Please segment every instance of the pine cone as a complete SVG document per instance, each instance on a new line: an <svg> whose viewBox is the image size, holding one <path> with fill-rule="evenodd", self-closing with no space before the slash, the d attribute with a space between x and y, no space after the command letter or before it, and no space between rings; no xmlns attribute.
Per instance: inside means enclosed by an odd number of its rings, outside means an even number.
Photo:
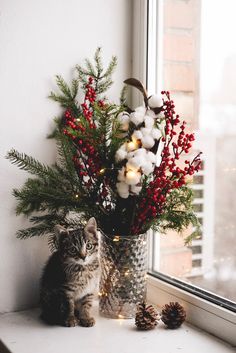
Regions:
<svg viewBox="0 0 236 353"><path fill-rule="evenodd" d="M135 324L139 330L147 330L152 329L157 325L159 318L159 317L158 313L152 305L147 305L144 301L137 306L137 310L135 320Z"/></svg>
<svg viewBox="0 0 236 353"><path fill-rule="evenodd" d="M186 313L183 307L177 302L169 302L171 303L165 305L162 310L161 314L161 318L164 323L167 327L171 329L175 329L181 326L181 324L185 321L186 315Z"/></svg>

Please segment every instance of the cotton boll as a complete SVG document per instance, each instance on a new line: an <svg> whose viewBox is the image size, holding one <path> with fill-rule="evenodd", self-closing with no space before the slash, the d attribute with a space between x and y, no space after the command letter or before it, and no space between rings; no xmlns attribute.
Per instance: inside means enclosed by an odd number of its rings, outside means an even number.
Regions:
<svg viewBox="0 0 236 353"><path fill-rule="evenodd" d="M135 112L137 112L143 115L143 117L146 113L146 109L147 110L144 106L140 106L136 108L135 107Z"/></svg>
<svg viewBox="0 0 236 353"><path fill-rule="evenodd" d="M148 100L148 104L150 108L159 108L163 106L163 101L161 96L156 95L152 95Z"/></svg>
<svg viewBox="0 0 236 353"><path fill-rule="evenodd" d="M140 129L143 136L143 137L148 135L149 136L150 136L152 129L150 128L142 128Z"/></svg>
<svg viewBox="0 0 236 353"><path fill-rule="evenodd" d="M134 152L134 156L145 157L146 155L146 149L144 148L140 148Z"/></svg>
<svg viewBox="0 0 236 353"><path fill-rule="evenodd" d="M129 186L127 184L123 183L119 183L115 184L117 185L117 191L120 197L124 198L128 198L129 196ZM119 185L122 184L126 185L126 188L122 188L124 187Z"/></svg>
<svg viewBox="0 0 236 353"><path fill-rule="evenodd" d="M147 135L143 137L141 141L142 142L142 146L147 149L151 149L154 146L155 142L152 136L148 135Z"/></svg>
<svg viewBox="0 0 236 353"><path fill-rule="evenodd" d="M137 162L139 162L136 160L138 159L132 158L131 159L130 158L126 164L126 166L127 170L131 170L137 172L140 166L139 166Z"/></svg>
<svg viewBox="0 0 236 353"><path fill-rule="evenodd" d="M134 194L138 195L140 192L142 188L142 186L134 185L132 185L131 188L131 192Z"/></svg>
<svg viewBox="0 0 236 353"><path fill-rule="evenodd" d="M148 175L153 172L154 168L153 164L152 163L147 161L143 167L142 168L143 173L147 176Z"/></svg>
<svg viewBox="0 0 236 353"><path fill-rule="evenodd" d="M158 140L162 135L161 131L158 129L154 128L154 130L153 128L151 134L154 139Z"/></svg>
<svg viewBox="0 0 236 353"><path fill-rule="evenodd" d="M140 172L136 172L132 170L128 170L126 174L126 180L125 180L128 185L134 185L139 183L141 177L141 173Z"/></svg>
<svg viewBox="0 0 236 353"><path fill-rule="evenodd" d="M118 193L120 197L124 198L128 198L129 196L129 186L124 182L120 182L116 184L117 190Z"/></svg>
<svg viewBox="0 0 236 353"><path fill-rule="evenodd" d="M127 153L127 158L128 160L132 158L136 155L136 152L137 150L130 152Z"/></svg>
<svg viewBox="0 0 236 353"><path fill-rule="evenodd" d="M127 193L129 190L129 185L128 187L127 183L123 182L118 182L116 185L118 192L125 193Z"/></svg>
<svg viewBox="0 0 236 353"><path fill-rule="evenodd" d="M143 156L136 155L135 157L129 159L126 165L127 169L135 170L137 171L144 162L145 160Z"/></svg>
<svg viewBox="0 0 236 353"><path fill-rule="evenodd" d="M132 114L131 112L130 119L136 126L137 126L142 123L143 123L144 119L144 115L141 113L137 112L133 112Z"/></svg>
<svg viewBox="0 0 236 353"><path fill-rule="evenodd" d="M149 151L147 153L147 160L152 163L155 163L156 161L156 157L154 153Z"/></svg>
<svg viewBox="0 0 236 353"><path fill-rule="evenodd" d="M117 150L115 158L117 162L125 159L127 155L127 152L122 149L118 149L120 150Z"/></svg>
<svg viewBox="0 0 236 353"><path fill-rule="evenodd" d="M154 124L154 119L150 116L146 115L144 118L145 127L149 129L153 128Z"/></svg>
<svg viewBox="0 0 236 353"><path fill-rule="evenodd" d="M134 133L133 133L131 138L133 139L131 140L140 140L143 136L141 131L139 130L135 130Z"/></svg>
<svg viewBox="0 0 236 353"><path fill-rule="evenodd" d="M121 129L125 131L127 131L129 128L129 124L130 118L129 113L125 112L123 112L118 115L118 120L121 124Z"/></svg>
<svg viewBox="0 0 236 353"><path fill-rule="evenodd" d="M122 160L126 158L127 157L126 144L123 144L116 152L115 158L117 162Z"/></svg>
<svg viewBox="0 0 236 353"><path fill-rule="evenodd" d="M154 119L156 119L156 115L152 110L148 109L146 112L146 116L147 115L153 118Z"/></svg>

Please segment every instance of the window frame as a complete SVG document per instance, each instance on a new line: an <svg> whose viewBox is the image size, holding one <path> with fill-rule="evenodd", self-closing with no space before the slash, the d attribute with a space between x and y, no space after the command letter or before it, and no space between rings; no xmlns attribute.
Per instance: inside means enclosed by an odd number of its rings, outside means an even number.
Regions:
<svg viewBox="0 0 236 353"><path fill-rule="evenodd" d="M175 279L156 272L149 272L148 279L148 283L147 300L160 307L171 301L178 301L183 304L187 312L187 321L220 338L233 345L236 345L235 329L236 325L236 315L233 311L232 303L228 300L220 301L219 297L214 295L209 299L210 292L201 290L196 294L195 286L189 286L188 291L186 285ZM162 19L162 6L163 0L135 0L133 4L133 63L132 72L133 76L138 78L148 86L149 92L156 92L158 87L156 77L161 78L161 64L157 68L154 62L157 62L157 55L161 55L161 43L156 40L156 33L162 32L162 21L158 21L158 14ZM133 106L136 106L141 103L141 97L133 94L132 99ZM154 69L152 76L152 80L148 79L148 68L151 64ZM149 233L149 250L152 251L153 243L153 236ZM152 268L152 259L150 256L149 261L149 268ZM211 300L214 296L217 301Z"/></svg>

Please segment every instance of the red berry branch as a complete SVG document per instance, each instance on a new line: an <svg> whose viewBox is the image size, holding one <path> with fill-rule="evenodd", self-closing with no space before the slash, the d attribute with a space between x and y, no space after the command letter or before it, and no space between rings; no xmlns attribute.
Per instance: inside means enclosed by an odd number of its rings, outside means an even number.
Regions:
<svg viewBox="0 0 236 353"><path fill-rule="evenodd" d="M95 147L98 144L94 140L92 131L97 129L94 120L94 104L96 100L96 92L93 86L93 78L89 77L85 92L84 101L81 105L81 108L75 116L70 110L66 110L64 115L65 119L65 127L62 132L71 139L72 139L73 143L76 148L76 153L73 157L73 161L76 169L77 174L80 179L82 185L86 188L88 193L96 192L97 200L95 199L105 211L109 211L111 207L107 198L108 194L107 186L109 181L104 177L100 187L98 178L101 176L102 164L99 157L99 154ZM102 110L105 106L105 102L99 99L98 105Z"/></svg>
<svg viewBox="0 0 236 353"><path fill-rule="evenodd" d="M162 91L163 99L163 110L165 118L165 134L162 138L160 143L163 143L163 149L161 153L161 162L159 166L155 168L153 178L144 192L139 204L136 208L136 212L133 223L132 231L135 235L141 232L144 224L148 223L163 213L165 208L168 194L174 189L178 189L187 183L187 177L192 175L196 172L198 172L201 166L200 153L196 155L192 161L185 160L185 167L182 167L180 163L178 164L181 155L189 153L192 146L192 142L195 138L193 133L190 134L186 133L186 123L185 121L180 125L179 115L175 115L175 107L174 102L170 98L169 91Z"/></svg>

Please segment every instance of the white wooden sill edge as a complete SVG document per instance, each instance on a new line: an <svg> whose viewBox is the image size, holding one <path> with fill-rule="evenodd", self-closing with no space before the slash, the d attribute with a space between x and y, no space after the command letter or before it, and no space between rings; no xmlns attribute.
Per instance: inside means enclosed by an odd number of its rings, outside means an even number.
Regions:
<svg viewBox="0 0 236 353"><path fill-rule="evenodd" d="M196 326L224 340L234 346L236 346L236 314L198 297L165 282L151 276L148 276L148 283L147 300L161 307L165 304L171 301L178 301L185 307L187 314L187 321Z"/></svg>
<svg viewBox="0 0 236 353"><path fill-rule="evenodd" d="M56 326L48 326L39 320L39 315L40 311L36 309L0 315L0 339L10 351L12 353L72 353L76 352L97 353L153 353L157 352L164 353L172 353L176 352L187 353L211 352L218 353L233 353L234 349L220 340L186 323L176 330L169 330L160 322L155 329L148 331L138 331L134 325L134 319L126 320L118 319L108 319L101 317L98 313L98 307L95 302L93 313L96 319L96 325L91 328L76 327L72 328L68 328ZM0 343L0 353L7 353L2 349Z"/></svg>

